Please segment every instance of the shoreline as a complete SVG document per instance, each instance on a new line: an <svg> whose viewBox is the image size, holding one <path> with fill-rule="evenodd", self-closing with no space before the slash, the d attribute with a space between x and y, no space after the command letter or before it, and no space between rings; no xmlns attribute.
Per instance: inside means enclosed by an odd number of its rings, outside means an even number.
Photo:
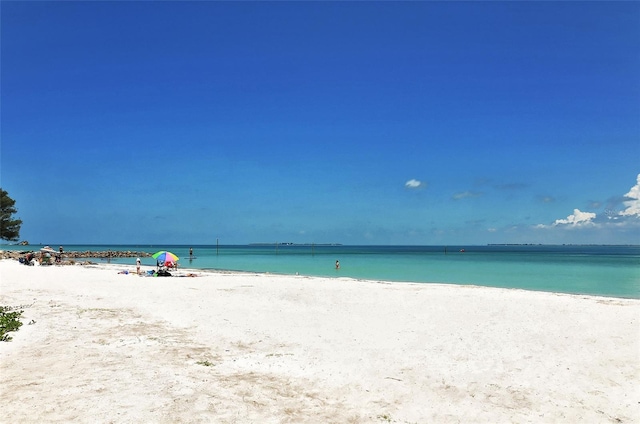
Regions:
<svg viewBox="0 0 640 424"><path fill-rule="evenodd" d="M178 271L199 273L195 278L141 277L116 273L121 269L135 270L135 266L118 264L27 267L15 261L1 260L0 305L24 305L23 325L9 343L0 343L0 369L4 378L0 396L6 420L20 422L77 421L96 422L294 422L298 423L337 422L373 423L384 422L632 422L640 419L640 391L634 383L640 376L640 300L434 283L397 284L381 281L240 272L208 271L185 268Z"/></svg>
<svg viewBox="0 0 640 424"><path fill-rule="evenodd" d="M618 296L599 294L587 293L540 290L516 287L502 287L498 286L451 282L396 280L373 279L343 276L324 276L305 274L282 273L267 271L253 271L232 269L200 268L179 267L177 271L169 271L176 274L171 277L186 277L178 274L186 272L193 274L201 273L208 274L267 275L284 277L322 279L333 279L349 281L389 284L411 284L436 286L469 287L483 288L501 290L512 290L536 293L544 293L556 295L563 295L609 299L636 300L640 301L640 297L626 296ZM67 263L57 264L54 266L72 266L93 267L102 269L117 268L121 269L126 268L131 273L135 274L135 266L128 263L111 263L84 261L86 262ZM142 268L148 271L157 267L147 265L143 265ZM7 259L0 259L0 261Z"/></svg>
<svg viewBox="0 0 640 424"><path fill-rule="evenodd" d="M638 301L640 306L640 298L632 297L624 297L601 295L586 293L572 293L540 290L512 287L499 287L474 284L439 282L435 281L430 282L357 278L346 276L337 276L327 277L303 274L292 274L264 271L251 271L228 269L180 267L177 271L170 271L173 275L167 278L202 277L221 275L250 276L258 276L326 280L331 280L372 284L395 285L411 285L453 288L457 287L495 290L500 291L519 291L527 293L539 293L557 296L565 296L611 300L625 300ZM136 275L136 267L128 264L98 263L78 263L70 266L77 266L115 271L127 268L128 274ZM139 275L143 278L164 278L166 277L152 277ZM141 268L154 268L147 265ZM195 275L180 275L184 273Z"/></svg>
<svg viewBox="0 0 640 424"><path fill-rule="evenodd" d="M356 279L393 281L415 283L437 283L525 289L535 291L593 295L607 297L640 299L640 275L637 267L640 263L640 253L637 249L617 250L596 250L590 249L574 251L570 248L532 253L518 249L495 252L488 248L442 256L442 252L418 247L416 251L388 248L355 249L347 246L344 251L336 252L329 250L314 256L311 251L294 249L281 257L274 251L253 246L235 250L230 248L218 257L216 250L200 250L198 260L186 261L187 249L175 246L170 246L182 260L179 265L200 270L218 270L242 272L267 272L285 275L306 275L324 278L332 278L339 275ZM67 246L67 251L84 259L63 259L64 263L134 264L136 255L141 258L143 265L155 266L155 261L146 258L150 253L132 251L131 247L121 246L116 254L124 257L94 258L93 251L110 254L107 246ZM345 266L339 272L333 272L335 258L340 258Z"/></svg>
<svg viewBox="0 0 640 424"><path fill-rule="evenodd" d="M170 271L172 277L161 277L164 278L172 278L195 277L222 275L255 276L270 276L287 278L322 279L350 282L358 282L374 284L398 284L472 288L527 292L536 293L544 293L552 295L584 297L601 299L622 300L635 300L640 301L640 298L634 297L613 296L584 293L573 293L553 291L537 290L513 287L500 287L484 285L461 283L439 282L435 281L431 282L375 279L360 278L345 276L337 276L327 277L303 274L293 274L264 271L250 271L230 269L202 268L198 268L180 267L177 271ZM129 274L136 275L136 267L129 264L87 262L87 263L64 264L59 266L77 266L109 270L113 267L113 271L126 269ZM155 268L143 264L142 269L148 271ZM142 275L139 277L148 278L159 278ZM180 275L184 273L197 275Z"/></svg>

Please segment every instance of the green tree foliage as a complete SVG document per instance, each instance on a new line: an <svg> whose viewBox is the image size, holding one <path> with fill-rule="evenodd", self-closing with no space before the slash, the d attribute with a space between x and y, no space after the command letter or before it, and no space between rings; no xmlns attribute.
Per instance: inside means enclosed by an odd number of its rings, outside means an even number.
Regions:
<svg viewBox="0 0 640 424"><path fill-rule="evenodd" d="M7 192L0 188L0 239L11 241L17 241L19 238L19 234L22 222L21 220L12 218L17 211L15 207L15 200L9 197Z"/></svg>

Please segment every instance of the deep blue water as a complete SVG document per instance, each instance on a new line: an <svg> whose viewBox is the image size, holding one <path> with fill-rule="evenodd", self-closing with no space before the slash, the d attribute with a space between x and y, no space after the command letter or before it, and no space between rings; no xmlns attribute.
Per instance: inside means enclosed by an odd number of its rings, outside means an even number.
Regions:
<svg viewBox="0 0 640 424"><path fill-rule="evenodd" d="M267 245L229 246L193 245L120 246L78 245L65 247L66 251L103 250L129 250L153 253L159 250L169 250L180 257L180 267L187 268L248 271L330 277L344 277L402 282L442 283L465 284L555 292L584 294L631 298L640 298L640 246L546 246L532 245L502 246L357 246ZM125 258L111 262L134 265L136 258ZM151 258L142 258L143 265L154 266L156 261ZM22 246L5 246L0 249L25 250ZM196 259L189 261L189 247L193 247ZM335 270L335 260L340 260L341 269ZM28 249L38 250L41 246L32 246Z"/></svg>

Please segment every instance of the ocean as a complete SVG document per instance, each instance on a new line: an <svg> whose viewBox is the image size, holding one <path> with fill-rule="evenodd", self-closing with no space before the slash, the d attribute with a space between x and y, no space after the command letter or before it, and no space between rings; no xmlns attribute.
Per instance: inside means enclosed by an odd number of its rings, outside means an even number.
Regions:
<svg viewBox="0 0 640 424"><path fill-rule="evenodd" d="M383 281L473 285L541 291L629 298L640 298L640 246L524 245L452 246L367 246L271 244L267 245L89 245L64 246L65 251L139 251L151 253L161 250L168 250L180 256L180 267L207 270L227 270L328 277L343 277ZM41 246L0 246L3 250L39 250ZM135 258L110 259L115 264L135 265ZM155 266L155 259L142 257L142 265ZM189 247L193 248L195 259L189 260ZM340 261L340 269L335 268L335 261ZM92 259L101 264L105 259Z"/></svg>

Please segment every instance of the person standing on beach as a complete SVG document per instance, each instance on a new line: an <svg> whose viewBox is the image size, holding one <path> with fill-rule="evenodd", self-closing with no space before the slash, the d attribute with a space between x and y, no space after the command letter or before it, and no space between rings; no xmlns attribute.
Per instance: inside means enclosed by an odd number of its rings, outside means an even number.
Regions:
<svg viewBox="0 0 640 424"><path fill-rule="evenodd" d="M137 258L136 261L136 266L137 274L139 275L141 271L141 262L140 258Z"/></svg>

